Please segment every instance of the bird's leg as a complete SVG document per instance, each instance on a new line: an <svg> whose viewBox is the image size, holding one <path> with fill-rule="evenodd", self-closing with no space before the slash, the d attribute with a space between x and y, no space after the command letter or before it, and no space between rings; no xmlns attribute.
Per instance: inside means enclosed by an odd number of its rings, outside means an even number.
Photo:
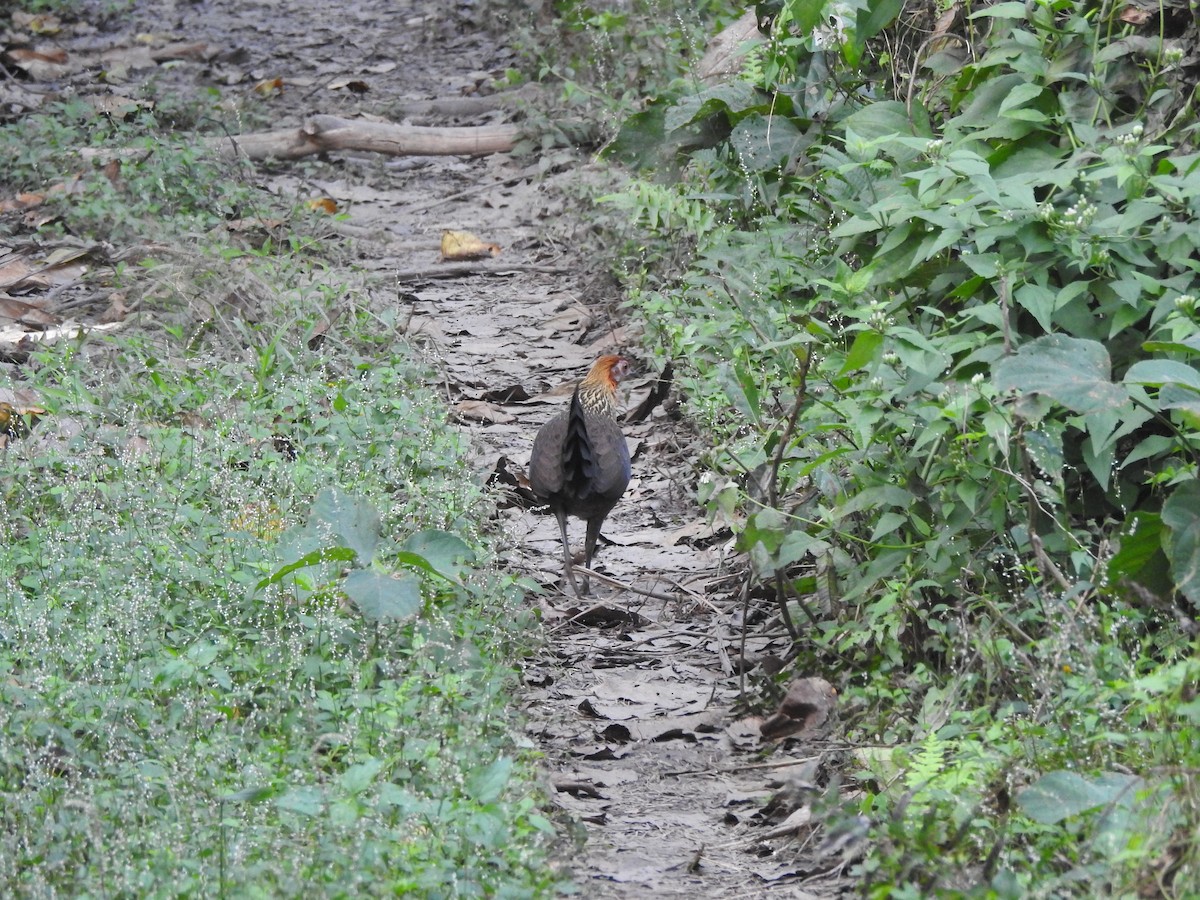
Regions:
<svg viewBox="0 0 1200 900"><path fill-rule="evenodd" d="M559 524L563 548L565 573L576 596L581 597L587 593L587 580L582 593L577 583L573 569L573 559L571 554L567 529L567 517L565 513L556 510L555 514Z"/></svg>
<svg viewBox="0 0 1200 900"><path fill-rule="evenodd" d="M605 516L601 515L587 520L587 525L584 551L585 555L584 567L590 570L592 566L592 560ZM590 590L590 580L586 574L583 578L585 595Z"/></svg>

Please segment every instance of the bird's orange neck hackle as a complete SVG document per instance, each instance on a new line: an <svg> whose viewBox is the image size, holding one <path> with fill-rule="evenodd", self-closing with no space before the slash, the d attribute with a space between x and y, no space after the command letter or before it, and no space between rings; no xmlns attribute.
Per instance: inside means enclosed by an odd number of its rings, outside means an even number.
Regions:
<svg viewBox="0 0 1200 900"><path fill-rule="evenodd" d="M601 356L594 362L585 378L578 385L575 395L583 408L593 414L614 417L617 411L617 395L619 382L628 373L629 363L623 357L612 355Z"/></svg>

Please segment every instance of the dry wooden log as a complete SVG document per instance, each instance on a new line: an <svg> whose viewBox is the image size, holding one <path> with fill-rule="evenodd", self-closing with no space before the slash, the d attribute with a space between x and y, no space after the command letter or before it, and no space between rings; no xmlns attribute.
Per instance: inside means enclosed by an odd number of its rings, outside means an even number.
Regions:
<svg viewBox="0 0 1200 900"><path fill-rule="evenodd" d="M518 126L505 124L468 127L434 127L410 126L316 114L298 128L229 136L209 139L208 143L226 157L242 156L254 160L270 158L295 159L323 152L346 150L374 152L390 155L482 155L510 152L519 133Z"/></svg>

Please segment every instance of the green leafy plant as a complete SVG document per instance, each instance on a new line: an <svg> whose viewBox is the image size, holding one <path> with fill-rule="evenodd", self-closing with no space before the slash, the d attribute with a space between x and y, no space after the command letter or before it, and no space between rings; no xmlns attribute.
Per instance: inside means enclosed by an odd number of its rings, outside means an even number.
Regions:
<svg viewBox="0 0 1200 900"><path fill-rule="evenodd" d="M1002 4L971 10L937 42L914 39L892 3L833 5L805 0L760 7L770 35L741 78L628 118L614 147L628 162L672 167L676 185L637 185L615 203L634 214L639 263L625 274L654 351L675 361L692 412L715 442L699 496L733 525L755 581L764 585L811 667L846 667L849 693L862 693L851 738L884 734L897 745L925 741L897 787L876 779L867 809L877 816L881 851L860 869L883 897L946 889L1020 895L1034 884L1070 885L1079 862L1054 824L1004 812L1018 786L1064 767L1141 772L1147 797L1188 790L1180 779L1145 771L1145 700L1080 682L1077 647L1094 655L1088 670L1098 679L1135 680L1192 654L1188 623L1196 601L1200 368L1195 357L1200 160L1177 44L1121 34L1115 9L1096 14L1078 3ZM1193 854L1176 854L1176 827L1129 818L1143 838L1085 863L1116 886L1154 877L1183 897L1198 883ZM920 708L910 703L897 725L896 697L956 685L961 717L931 736L911 733ZM990 862L964 883L946 884L947 854L965 863L983 847ZM1084 725L1052 692L1113 711ZM1001 736L982 727L984 710L1014 710ZM984 758L986 773L1007 785L964 795ZM1173 743L1168 768L1192 766L1195 751Z"/></svg>
<svg viewBox="0 0 1200 900"><path fill-rule="evenodd" d="M421 367L400 340L394 312L374 313L346 301L360 292L353 272L326 269L306 235L310 223L160 134L152 116L116 128L61 107L0 133L14 163L2 173L15 191L70 175L75 146L144 143L147 153L115 185L99 172L59 207L61 231L142 245L154 237L139 266L97 267L96 278L118 278L148 316L120 337L68 339L28 352L0 374L0 388L36 397L36 408L0 432L0 701L8 713L0 729L0 882L11 895L326 895L539 896L555 888L544 863L550 832L525 751L514 744L508 709L516 659L531 633L520 585L490 568L481 536L488 506L464 473L464 451ZM251 247L218 224L249 210L269 210L291 223L276 238ZM309 339L336 303L341 314L336 353Z"/></svg>

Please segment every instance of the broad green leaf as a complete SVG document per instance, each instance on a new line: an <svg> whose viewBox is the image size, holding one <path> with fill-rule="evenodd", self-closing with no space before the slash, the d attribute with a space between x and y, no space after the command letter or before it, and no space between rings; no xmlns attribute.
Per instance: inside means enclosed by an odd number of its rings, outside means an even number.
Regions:
<svg viewBox="0 0 1200 900"><path fill-rule="evenodd" d="M471 568L477 559L474 552L459 536L439 530L426 530L412 535L405 541L399 554L399 561L436 574L450 581L459 581L463 573Z"/></svg>
<svg viewBox="0 0 1200 900"><path fill-rule="evenodd" d="M1138 442L1136 446L1124 456L1120 465L1122 469L1142 460L1150 459L1171 453L1175 448L1177 439L1172 436L1162 435L1149 435Z"/></svg>
<svg viewBox="0 0 1200 900"><path fill-rule="evenodd" d="M1063 484L1063 474L1064 458L1061 429L1040 428L1029 432L1025 436L1025 448L1030 458L1041 471L1056 487L1061 488Z"/></svg>
<svg viewBox="0 0 1200 900"><path fill-rule="evenodd" d="M847 219L839 224L830 234L834 238L850 237L855 235L880 231L882 227L879 222L873 218L866 218L855 216Z"/></svg>
<svg viewBox="0 0 1200 900"><path fill-rule="evenodd" d="M713 86L692 97L685 98L666 111L664 122L666 130L672 131L688 125L698 124L714 115L726 116L732 112L742 111L755 107L759 100L754 87L749 82L742 80L733 80Z"/></svg>
<svg viewBox="0 0 1200 900"><path fill-rule="evenodd" d="M628 117L623 121L616 137L599 154L605 158L614 158L635 169L649 168L661 163L666 139L664 122L667 108L663 101L656 101L647 108Z"/></svg>
<svg viewBox="0 0 1200 900"><path fill-rule="evenodd" d="M293 812L310 817L319 815L324 805L324 794L319 788L311 786L305 786L291 789L275 799L276 807L282 810Z"/></svg>
<svg viewBox="0 0 1200 900"><path fill-rule="evenodd" d="M999 118L1002 105L1012 91L1028 83L1025 76L1017 74L1009 74L989 79L976 88L966 109L958 116L951 120L949 125L969 128L984 127L994 124Z"/></svg>
<svg viewBox="0 0 1200 900"><path fill-rule="evenodd" d="M968 18L972 19L989 17L993 18L1014 19L1020 20L1026 18L1026 4L1009 0L1009 2L1002 2L973 13Z"/></svg>
<svg viewBox="0 0 1200 900"><path fill-rule="evenodd" d="M343 788L350 794L359 794L371 785L384 765L380 759L370 758L364 762L352 765L343 773L340 780Z"/></svg>
<svg viewBox="0 0 1200 900"><path fill-rule="evenodd" d="M777 509L765 507L747 518L745 525L737 537L736 546L739 551L748 551L756 545L761 543L769 553L774 553L779 547L788 524L788 518Z"/></svg>
<svg viewBox="0 0 1200 900"><path fill-rule="evenodd" d="M420 611L422 599L419 579L412 576L397 578L369 570L356 570L347 575L343 589L345 593L357 606L366 620L374 622L402 621L414 616Z"/></svg>
<svg viewBox="0 0 1200 900"><path fill-rule="evenodd" d="M338 547L314 551L297 560L282 567L270 576L259 581L255 589L261 589L269 585L278 583L286 576L298 570L319 565L326 562L353 562L356 558L355 552L349 548Z"/></svg>
<svg viewBox="0 0 1200 900"><path fill-rule="evenodd" d="M185 656L198 667L207 668L217 659L221 651L220 645L207 641L198 641L189 647Z"/></svg>
<svg viewBox="0 0 1200 900"><path fill-rule="evenodd" d="M1017 303L1033 315L1042 329L1048 332L1052 330L1053 313L1056 306L1056 294L1049 287L1034 283L1024 283L1015 290L1013 296Z"/></svg>
<svg viewBox="0 0 1200 900"><path fill-rule="evenodd" d="M883 342L883 335L877 331L869 330L858 333L852 345L839 374L843 374L867 367L877 359Z"/></svg>
<svg viewBox="0 0 1200 900"><path fill-rule="evenodd" d="M915 135L927 138L933 138L932 132L923 120L913 121L905 104L895 101L880 101L863 107L850 115L843 122L843 127L859 135L868 141L872 141L896 135ZM912 148L911 155L915 156L920 152Z"/></svg>
<svg viewBox="0 0 1200 900"><path fill-rule="evenodd" d="M829 549L829 543L809 534L794 524L786 533L779 545L776 565L782 568L803 560L811 554L815 558Z"/></svg>
<svg viewBox="0 0 1200 900"><path fill-rule="evenodd" d="M783 5L789 21L795 25L796 30L799 34L808 35L824 22L824 16L827 0L796 0ZM787 24L785 21L777 24Z"/></svg>
<svg viewBox="0 0 1200 900"><path fill-rule="evenodd" d="M1123 577L1138 581L1137 576L1151 559L1162 552L1163 524L1160 515L1138 511L1134 516L1132 525L1119 538L1119 550L1108 560L1107 569L1109 580L1114 584L1118 584Z"/></svg>
<svg viewBox="0 0 1200 900"><path fill-rule="evenodd" d="M878 519L873 530L870 538L872 542L877 542L880 538L890 534L903 525L908 521L908 517L900 513L892 512L885 512Z"/></svg>
<svg viewBox="0 0 1200 900"><path fill-rule="evenodd" d="M1200 603L1200 481L1192 480L1177 486L1163 506L1162 521L1170 530L1168 553L1173 578L1180 592L1193 603Z"/></svg>
<svg viewBox="0 0 1200 900"><path fill-rule="evenodd" d="M1111 363L1107 350L1098 342L1055 334L1042 337L1022 346L1016 354L1000 360L993 368L994 383L999 391L1014 390L1024 394L1044 394L1070 410L1084 415L1119 409L1128 402L1128 392L1111 381Z"/></svg>
<svg viewBox="0 0 1200 900"><path fill-rule="evenodd" d="M870 0L866 9L861 8L857 11L854 38L855 42L862 45L892 23L903 7L905 0Z"/></svg>
<svg viewBox="0 0 1200 900"><path fill-rule="evenodd" d="M1160 353L1175 352L1190 355L1200 354L1200 333L1188 337L1179 342L1155 341L1146 342L1142 346L1143 350L1152 353Z"/></svg>
<svg viewBox="0 0 1200 900"><path fill-rule="evenodd" d="M790 119L782 116L766 116L755 113L739 121L730 134L729 141L738 156L739 162L750 172L774 171L794 158L803 136Z"/></svg>
<svg viewBox="0 0 1200 900"><path fill-rule="evenodd" d="M904 367L931 378L936 378L942 375L950 365L950 357L926 337L914 329L903 326L898 326L891 329L891 334L894 340L891 346L899 357Z"/></svg>
<svg viewBox="0 0 1200 900"><path fill-rule="evenodd" d="M308 526L323 537L326 529L339 539L340 545L352 549L364 565L370 562L380 538L380 523L378 514L372 504L363 498L327 487L315 498Z"/></svg>
<svg viewBox="0 0 1200 900"><path fill-rule="evenodd" d="M1000 114L1004 115L1024 106L1031 101L1036 99L1042 94L1044 89L1040 85L1029 83L1017 85L1009 92L1000 105Z"/></svg>
<svg viewBox="0 0 1200 900"><path fill-rule="evenodd" d="M223 802L244 803L255 803L271 797L275 792L274 787L260 785L246 788L242 790L220 796L219 800Z"/></svg>
<svg viewBox="0 0 1200 900"><path fill-rule="evenodd" d="M759 402L760 398L756 382L742 368L723 362L714 372L716 378L728 398L739 411L755 423L759 420L760 412Z"/></svg>
<svg viewBox="0 0 1200 900"><path fill-rule="evenodd" d="M485 805L496 802L499 798L509 781L513 767L513 760L509 757L500 757L483 770L475 772L467 778L465 786L466 793L478 803Z"/></svg>
<svg viewBox="0 0 1200 900"><path fill-rule="evenodd" d="M1028 817L1043 824L1054 824L1066 818L1091 810L1119 803L1130 804L1136 799L1136 793L1143 783L1141 777L1108 771L1089 780L1074 772L1060 770L1048 773L1018 794L1017 802Z"/></svg>
<svg viewBox="0 0 1200 900"><path fill-rule="evenodd" d="M1124 383L1157 386L1167 384L1183 385L1200 392L1200 373L1193 367L1181 361L1161 360L1146 360L1138 362L1129 368L1124 379Z"/></svg>
<svg viewBox="0 0 1200 900"><path fill-rule="evenodd" d="M1184 411L1194 416L1200 416L1200 395L1195 390L1173 384L1169 384L1162 387L1158 395L1159 406L1163 410L1175 409Z"/></svg>

